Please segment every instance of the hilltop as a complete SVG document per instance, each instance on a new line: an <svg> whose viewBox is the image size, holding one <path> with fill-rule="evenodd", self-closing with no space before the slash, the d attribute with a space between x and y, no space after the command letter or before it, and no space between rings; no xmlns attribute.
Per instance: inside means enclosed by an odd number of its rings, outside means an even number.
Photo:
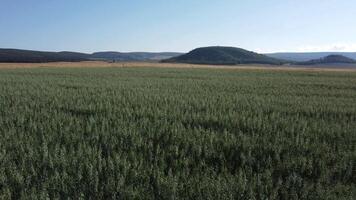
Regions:
<svg viewBox="0 0 356 200"><path fill-rule="evenodd" d="M63 61L72 62L76 62L89 60L89 56L88 54L73 52L56 52L34 51L30 50L10 49L0 49L0 62L18 62L31 63L52 62L58 62Z"/></svg>
<svg viewBox="0 0 356 200"><path fill-rule="evenodd" d="M139 61L156 60L169 59L169 58L177 56L182 55L182 53L170 52L161 52L157 53L145 52L131 52L127 53L119 52L107 51L109 52L98 52L91 54L91 58L94 59L103 59L117 61Z"/></svg>
<svg viewBox="0 0 356 200"><path fill-rule="evenodd" d="M351 57L345 56L341 53L329 54L327 52L323 53L276 54L260 54L240 48L217 46L213 46L211 47L204 47L195 49L185 54L174 52L159 52L155 53L149 52L119 52L111 51L90 53L85 53L65 51L57 52L39 51L16 49L0 49L0 63L35 63L58 62L69 62L92 61L102 61L117 62L126 61L130 62L135 61L161 61L164 63L176 63L197 64L220 65L253 64L260 64L279 65L284 64L309 65L321 65L338 63L339 64L355 64L356 62L353 58L354 53L347 53ZM313 58L318 55L326 55L322 57ZM305 59L310 57L314 59L305 60ZM282 59L275 58L277 57Z"/></svg>
<svg viewBox="0 0 356 200"><path fill-rule="evenodd" d="M94 60L113 61L143 61L156 60L167 59L172 57L181 55L181 53L169 52L152 53L150 52L131 52L127 53L115 52L98 52L90 54L74 52L65 51L61 52L55 52L39 51L16 49L0 49L0 62L13 62L32 63L55 62L71 62L90 61Z"/></svg>
<svg viewBox="0 0 356 200"><path fill-rule="evenodd" d="M354 60L350 58L340 55L330 55L319 59L315 59L308 61L304 62L300 62L297 64L304 65L309 65L326 64L334 64L338 63L345 64L356 64L356 60Z"/></svg>
<svg viewBox="0 0 356 200"><path fill-rule="evenodd" d="M169 59L163 60L163 62L176 63L202 64L226 65L245 64L268 64L279 65L284 63L284 61L266 56L266 55L259 54L254 52L239 48L231 47L226 47L215 46L211 47L204 47L195 49L186 54L176 57L171 58Z"/></svg>
<svg viewBox="0 0 356 200"><path fill-rule="evenodd" d="M319 58L325 57L331 55L340 55L356 60L356 53L354 52L300 52L296 53L290 52L287 52L283 53L274 53L264 54L266 55L277 59L288 60L298 62L304 62L312 60L321 59Z"/></svg>

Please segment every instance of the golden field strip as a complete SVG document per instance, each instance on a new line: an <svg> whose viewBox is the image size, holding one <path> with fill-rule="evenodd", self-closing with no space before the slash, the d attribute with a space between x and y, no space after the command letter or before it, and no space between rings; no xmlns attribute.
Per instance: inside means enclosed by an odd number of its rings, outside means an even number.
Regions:
<svg viewBox="0 0 356 200"><path fill-rule="evenodd" d="M84 62L61 62L39 63L0 63L0 69L25 68L53 68L92 68L121 67L144 67L173 68L204 68L227 69L248 69L261 70L296 71L345 71L356 72L356 68L344 68L337 66L329 66L326 68L317 67L295 66L291 65L285 66L261 65L210 65L192 64L170 63L148 62L118 62L114 63L99 61L86 61Z"/></svg>

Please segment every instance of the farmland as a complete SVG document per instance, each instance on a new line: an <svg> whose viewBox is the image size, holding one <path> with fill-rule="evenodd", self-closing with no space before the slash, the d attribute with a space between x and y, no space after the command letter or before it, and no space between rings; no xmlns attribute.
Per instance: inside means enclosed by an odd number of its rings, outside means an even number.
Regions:
<svg viewBox="0 0 356 200"><path fill-rule="evenodd" d="M25 68L0 70L0 199L210 199L352 199L356 196L356 72L307 71L299 70L219 69L131 67L116 68L108 66L107 68Z"/></svg>

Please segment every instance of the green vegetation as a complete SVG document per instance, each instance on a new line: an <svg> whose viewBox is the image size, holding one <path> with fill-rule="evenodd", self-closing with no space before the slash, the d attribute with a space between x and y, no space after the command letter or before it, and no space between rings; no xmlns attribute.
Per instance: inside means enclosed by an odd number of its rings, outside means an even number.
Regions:
<svg viewBox="0 0 356 200"><path fill-rule="evenodd" d="M266 56L262 54L258 54L254 52L239 48L231 47L221 47L217 46L215 47L209 47L197 48L186 54L176 57L165 60L163 62L181 63L200 64L227 65L244 64L265 64L280 65L286 62L284 61Z"/></svg>
<svg viewBox="0 0 356 200"><path fill-rule="evenodd" d="M30 50L10 49L4 49L0 48L0 62L5 62L14 63L18 62L27 63L33 63L54 62L60 62L62 61L71 62L88 61L89 59L88 54L73 52L52 52L34 51Z"/></svg>
<svg viewBox="0 0 356 200"><path fill-rule="evenodd" d="M181 55L181 53L167 52L154 53L144 52L132 52L128 53L114 52L97 52L90 54L74 52L65 51L61 52L50 52L38 51L15 49L6 49L0 48L0 63L4 62L15 63L17 62L22 63L33 63L56 62L68 62L91 61L95 60L102 61L140 61L157 60L171 58L171 57Z"/></svg>
<svg viewBox="0 0 356 200"><path fill-rule="evenodd" d="M277 58L275 59L287 60L295 62L306 62L306 61L318 59L329 56L330 55L342 55L342 56L356 60L356 52L300 52L296 53L274 53L264 54L270 57Z"/></svg>
<svg viewBox="0 0 356 200"><path fill-rule="evenodd" d="M356 62L356 61L350 58L340 55L331 55L318 59L316 59L305 62L300 62L296 64L304 65L308 65L323 64L343 63L350 64L355 64Z"/></svg>
<svg viewBox="0 0 356 200"><path fill-rule="evenodd" d="M342 72L296 72L207 69L174 69L122 68L88 69L37 69L0 70L0 199L132 199L354 199L356 195L356 73Z"/></svg>
<svg viewBox="0 0 356 200"><path fill-rule="evenodd" d="M157 53L143 52L131 52L127 53L117 52L112 52L108 51L110 52L97 52L90 55L92 59L100 60L117 61L158 61L164 59L169 59L169 58L181 55L183 53L169 52L161 52Z"/></svg>

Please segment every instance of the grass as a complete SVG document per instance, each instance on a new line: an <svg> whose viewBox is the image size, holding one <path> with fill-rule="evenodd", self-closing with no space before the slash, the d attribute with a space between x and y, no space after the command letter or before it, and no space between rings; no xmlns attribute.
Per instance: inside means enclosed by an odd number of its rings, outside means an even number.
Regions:
<svg viewBox="0 0 356 200"><path fill-rule="evenodd" d="M177 199L353 199L356 194L356 131L356 73L350 72L289 71L208 69L143 68L38 68L34 69L0 69L0 199Z"/></svg>

